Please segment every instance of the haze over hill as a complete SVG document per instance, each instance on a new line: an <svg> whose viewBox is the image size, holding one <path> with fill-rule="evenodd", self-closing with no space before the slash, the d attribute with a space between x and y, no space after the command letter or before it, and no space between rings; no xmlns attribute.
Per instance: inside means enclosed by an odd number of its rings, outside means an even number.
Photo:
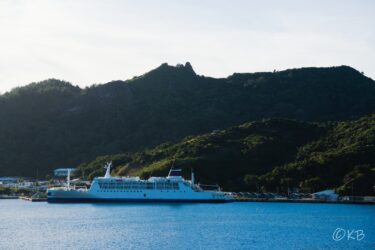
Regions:
<svg viewBox="0 0 375 250"><path fill-rule="evenodd" d="M67 82L52 79L14 89L10 92L0 96L0 175L17 175L26 176L50 174L52 169L62 166L75 166L98 156L145 149L166 142L175 142L186 136L199 134L265 118L280 117L306 121L347 120L374 113L375 109L375 82L348 66L325 68L310 68L294 69L277 72L245 73L237 73L225 78L218 79L197 75L190 64L175 66L165 64L141 76L125 81L115 81L82 89Z"/></svg>

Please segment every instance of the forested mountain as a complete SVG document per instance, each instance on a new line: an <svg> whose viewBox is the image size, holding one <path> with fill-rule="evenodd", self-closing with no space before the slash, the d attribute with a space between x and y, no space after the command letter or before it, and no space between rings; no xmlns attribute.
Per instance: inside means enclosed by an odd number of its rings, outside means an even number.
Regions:
<svg viewBox="0 0 375 250"><path fill-rule="evenodd" d="M196 174L196 178L198 182L214 184L218 183L227 190L238 191L255 191L259 190L275 192L287 192L287 188L297 188L305 192L314 192L328 188L335 188L342 193L360 195L374 195L375 175L375 114L355 121L338 122L310 123L281 119L273 119L248 123L238 126L198 136L190 136L175 144L166 143L154 148L131 154L120 154L99 157L92 162L83 164L79 167L79 174L91 178L104 174L103 164L108 161L112 161L115 167L113 175L134 175L146 178L150 176L166 176L171 166L183 169L183 175L188 178L192 168Z"/></svg>
<svg viewBox="0 0 375 250"><path fill-rule="evenodd" d="M348 66L325 68L301 68L269 73L236 73L226 78L218 79L197 75L190 64L171 66L165 64L141 76L125 81L115 81L82 89L67 82L52 79L18 88L0 96L0 175L12 175L31 176L49 174L52 169L62 166L75 166L83 162L87 162L100 155L115 154L123 152L134 152L155 146L165 142L176 142L187 136L200 134L260 119L278 117L307 121L345 120L352 119L375 112L375 86L374 81Z"/></svg>

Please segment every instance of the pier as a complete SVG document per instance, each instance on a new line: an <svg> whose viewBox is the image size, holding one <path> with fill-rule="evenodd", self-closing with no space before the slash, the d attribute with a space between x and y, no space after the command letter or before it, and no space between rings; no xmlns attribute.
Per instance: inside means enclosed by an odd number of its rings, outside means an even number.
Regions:
<svg viewBox="0 0 375 250"><path fill-rule="evenodd" d="M47 201L47 197L46 193L42 192L38 192L36 193L31 196L20 196L19 198L23 200L34 202L45 202Z"/></svg>
<svg viewBox="0 0 375 250"><path fill-rule="evenodd" d="M315 203L336 204L358 204L371 205L375 205L375 201L367 200L329 200L309 199L282 199L262 198L235 198L236 203L237 202L271 202L292 203Z"/></svg>
<svg viewBox="0 0 375 250"><path fill-rule="evenodd" d="M18 198L26 201L37 202L47 202L47 198L36 198L24 196L22 196L20 197Z"/></svg>

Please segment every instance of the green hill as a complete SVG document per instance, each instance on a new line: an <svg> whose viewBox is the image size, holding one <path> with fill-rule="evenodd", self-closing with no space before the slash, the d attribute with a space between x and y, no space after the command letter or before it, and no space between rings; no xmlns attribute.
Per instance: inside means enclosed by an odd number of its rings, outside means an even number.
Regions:
<svg viewBox="0 0 375 250"><path fill-rule="evenodd" d="M30 176L50 174L52 169L63 166L74 166L91 160L100 155L115 154L123 152L135 152L167 142L176 142L187 136L201 134L260 119L277 117L308 121L346 120L355 118L375 112L375 86L374 81L348 66L325 68L310 68L294 69L277 72L251 73L237 73L225 78L218 79L197 75L189 63L175 67L165 64L141 76L125 81L115 81L82 89L66 82L52 79L15 89L0 96L0 175L13 175Z"/></svg>
<svg viewBox="0 0 375 250"><path fill-rule="evenodd" d="M193 167L197 180L203 183L218 183L228 190L254 191L260 189L268 191L286 192L288 188L298 188L306 192L312 192L328 188L337 188L343 193L351 193L352 183L354 192L358 195L367 195L374 194L375 176L375 114L355 121L320 123L310 123L281 119L273 119L248 123L235 127L198 136L190 136L175 144L165 144L133 154L121 154L99 157L94 161L80 165L80 173L90 178L104 174L103 165L106 161L112 160L115 168L113 173L119 175L138 175L145 178L152 176L165 176L172 165L183 169L184 176L188 177Z"/></svg>

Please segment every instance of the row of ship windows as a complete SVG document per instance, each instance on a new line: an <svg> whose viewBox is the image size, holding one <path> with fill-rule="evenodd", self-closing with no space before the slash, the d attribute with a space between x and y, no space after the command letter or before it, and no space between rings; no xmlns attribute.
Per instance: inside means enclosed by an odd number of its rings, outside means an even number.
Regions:
<svg viewBox="0 0 375 250"><path fill-rule="evenodd" d="M112 184L100 184L99 182L99 187L102 189L159 189L174 190L178 190L179 188L178 184L174 183L173 184L163 185L157 184L155 187L152 183L152 185L130 185Z"/></svg>
<svg viewBox="0 0 375 250"><path fill-rule="evenodd" d="M126 188L110 187L100 187L100 189L114 189L125 190L129 190L144 189L142 190L146 189L150 189L165 190L179 190L178 186L177 188L162 187L158 188L148 188L136 187Z"/></svg>
<svg viewBox="0 0 375 250"><path fill-rule="evenodd" d="M144 192L141 190L135 190L131 191L125 190L99 190L99 192ZM164 192L187 192L185 191L177 191L179 190L175 191L177 190L169 191L168 190ZM161 192L163 192L162 190Z"/></svg>

